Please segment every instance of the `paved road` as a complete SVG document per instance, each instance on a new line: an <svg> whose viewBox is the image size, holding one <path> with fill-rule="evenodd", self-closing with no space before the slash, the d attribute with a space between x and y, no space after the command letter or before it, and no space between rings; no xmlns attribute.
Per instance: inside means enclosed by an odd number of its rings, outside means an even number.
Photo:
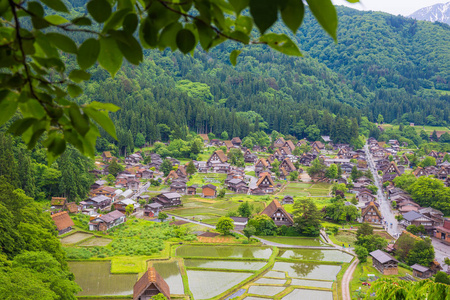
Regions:
<svg viewBox="0 0 450 300"><path fill-rule="evenodd" d="M354 261L351 264L347 269L343 276L341 284L342 286L342 299L345 300L351 300L350 283L353 277L353 274L359 262L358 258L355 257Z"/></svg>
<svg viewBox="0 0 450 300"><path fill-rule="evenodd" d="M380 211L384 219L388 225L392 223L392 226L388 226L387 230L389 234L395 237L402 232L402 230L399 225L392 210L390 201L387 200L384 194L381 180L378 175L372 155L369 151L367 141L364 147L364 149L367 159L369 169L372 173L374 178L374 182L378 189L377 195L378 199L378 203L380 204Z"/></svg>
<svg viewBox="0 0 450 300"><path fill-rule="evenodd" d="M432 237L432 244L434 248L435 252L435 257L436 259L440 264L443 268L443 271L445 271L450 268L450 267L445 265L444 260L444 258L449 257L450 257L450 246L442 243L439 239Z"/></svg>
<svg viewBox="0 0 450 300"><path fill-rule="evenodd" d="M139 189L139 191L134 194L131 198L133 200L140 196L143 193L147 191L150 186L150 183L149 182L147 183Z"/></svg>

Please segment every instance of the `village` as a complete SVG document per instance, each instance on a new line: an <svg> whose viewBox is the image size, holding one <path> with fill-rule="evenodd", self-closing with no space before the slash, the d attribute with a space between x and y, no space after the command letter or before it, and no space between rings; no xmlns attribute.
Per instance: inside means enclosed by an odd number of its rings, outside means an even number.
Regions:
<svg viewBox="0 0 450 300"><path fill-rule="evenodd" d="M450 272L446 262L450 247L450 222L439 209L416 202L403 183L407 179L412 182L430 176L447 188L450 184L450 164L447 153L432 151L412 164L410 159L415 150L395 140L380 142L370 137L362 149L353 149L350 145L333 143L328 136L321 137L321 141L292 140L281 137L275 138L270 147L244 148L239 137L228 140L210 139L207 134L199 134L202 144L201 160L184 160L161 156L145 148L123 158L113 156L110 151L105 151L96 159L96 169L90 171L97 179L91 187L90 197L78 203L68 203L65 198L52 198L50 210L63 244L73 251L95 246L97 257L113 258L108 251L111 235L130 222L137 222L143 228L158 228L168 223L177 230L185 230L176 237L188 244L177 248L165 238L161 249L175 268L180 280L175 283L161 265L150 260L158 254L148 252L143 266L131 268L140 278L132 288L123 288L136 299L150 299L144 297L161 293L168 299L176 299L190 296L196 299L242 299L246 297L291 295L281 299L295 299L295 295L305 288L319 299L358 299L368 291L372 282L382 276L393 276L402 280L416 281L434 276L440 271ZM274 249L264 257L239 255L241 260L252 257L265 263L252 270L247 277L237 277L216 291L206 291L190 282L195 272L210 270L201 264L186 266L189 261L225 257L210 254L210 245L226 247L242 243L247 235L252 251L264 253L270 246ZM331 267L326 262L340 262L339 269L330 271L333 284L315 285L313 281L287 285L282 283L277 272L284 271L282 264L299 260L324 261L320 267ZM323 216L319 238L300 237L287 228L295 227L295 201L305 198L313 201ZM428 243L434 254L427 264L407 264L408 253L418 241ZM259 216L267 216L279 228L273 230L274 236L253 231L248 235L246 231ZM379 237L383 243L376 247L360 238L368 223L370 230L362 235ZM234 224L226 235L219 229L224 218L230 218ZM323 280L323 275L309 278L307 273L289 274L285 276ZM108 295L98 291L83 291L85 296ZM314 259L308 258L304 251L315 251L320 254ZM418 163L434 158L432 165L421 167ZM336 251L338 261L328 256L329 251ZM207 251L193 251L201 245L206 245ZM249 213L242 213L244 203L250 207ZM180 279L189 278L189 288ZM310 262L311 272L314 273L315 263ZM228 269L215 263L214 268ZM242 266L228 268L242 271ZM92 240L106 242L89 244ZM366 254L361 254L361 248L365 248Z"/></svg>

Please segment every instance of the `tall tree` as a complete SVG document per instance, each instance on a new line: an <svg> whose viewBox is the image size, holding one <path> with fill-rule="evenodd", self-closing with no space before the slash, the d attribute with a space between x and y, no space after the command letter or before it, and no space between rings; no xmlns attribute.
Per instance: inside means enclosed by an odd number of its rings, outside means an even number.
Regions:
<svg viewBox="0 0 450 300"><path fill-rule="evenodd" d="M321 227L321 221L322 215L312 199L308 198L302 198L301 200L296 200L293 206L293 212L294 226L299 233L303 235L310 236L319 236Z"/></svg>

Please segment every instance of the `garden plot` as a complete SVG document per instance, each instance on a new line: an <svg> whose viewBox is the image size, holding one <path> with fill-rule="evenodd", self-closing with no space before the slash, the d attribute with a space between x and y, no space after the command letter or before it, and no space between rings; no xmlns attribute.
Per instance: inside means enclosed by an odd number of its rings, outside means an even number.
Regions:
<svg viewBox="0 0 450 300"><path fill-rule="evenodd" d="M269 296L274 296L279 293L283 291L286 288L284 287L264 286L250 286L248 290L248 294L256 295Z"/></svg>
<svg viewBox="0 0 450 300"><path fill-rule="evenodd" d="M93 236L93 234L81 232L77 232L63 238L60 240L62 244L74 244L82 241Z"/></svg>
<svg viewBox="0 0 450 300"><path fill-rule="evenodd" d="M330 265L311 263L302 263L280 262L276 262L274 265L273 270L283 271L288 272L290 277L298 278L302 278L324 280L336 280L336 276L339 272L341 270L341 266L335 265Z"/></svg>
<svg viewBox="0 0 450 300"><path fill-rule="evenodd" d="M286 278L285 274L284 272L274 271L271 271L267 272L264 276L264 277L275 278Z"/></svg>
<svg viewBox="0 0 450 300"><path fill-rule="evenodd" d="M327 250L305 249L294 249L290 250L285 250L279 257L301 260L319 261L346 262L350 262L353 258L353 256L347 253L337 250Z"/></svg>
<svg viewBox="0 0 450 300"><path fill-rule="evenodd" d="M286 296L281 299L284 300L296 300L300 299L305 300L333 300L333 293L330 291L313 290L307 289L296 289L290 293Z"/></svg>
<svg viewBox="0 0 450 300"><path fill-rule="evenodd" d="M93 246L106 246L113 241L110 239L105 238L101 237L96 237L85 241L79 244L81 246L88 246L86 247Z"/></svg>
<svg viewBox="0 0 450 300"><path fill-rule="evenodd" d="M175 260L171 262L154 262L152 265L161 276L167 283L169 285L171 294L184 294L184 287L183 283L182 278L178 264Z"/></svg>
<svg viewBox="0 0 450 300"><path fill-rule="evenodd" d="M242 270L250 270L255 271L263 268L266 264L265 262L243 261L238 261L216 260L209 260L185 259L185 266L188 268L204 268L219 269Z"/></svg>
<svg viewBox="0 0 450 300"><path fill-rule="evenodd" d="M269 247L240 246L204 246L188 245L184 245L177 248L176 251L177 256L186 257L216 257L239 258L253 258L268 259L272 253L272 249Z"/></svg>
<svg viewBox="0 0 450 300"><path fill-rule="evenodd" d="M207 299L212 298L224 292L248 278L253 275L253 273L235 272L204 271L190 270L186 270L187 273L190 290L196 300Z"/></svg>

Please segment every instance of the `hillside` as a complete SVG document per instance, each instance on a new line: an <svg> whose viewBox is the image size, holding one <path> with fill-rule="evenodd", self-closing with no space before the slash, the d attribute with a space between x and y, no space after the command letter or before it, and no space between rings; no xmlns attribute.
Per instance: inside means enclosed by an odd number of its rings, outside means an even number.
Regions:
<svg viewBox="0 0 450 300"><path fill-rule="evenodd" d="M410 17L419 20L434 22L439 22L446 23L450 25L450 2L446 2L448 3L443 3L437 4L420 9L410 15Z"/></svg>
<svg viewBox="0 0 450 300"><path fill-rule="evenodd" d="M301 138L318 129L318 135L328 135L332 133L336 116L356 119L363 133L368 129L363 117L374 123L380 113L386 122L413 122L417 124L446 126L449 120L450 108L450 27L444 24L424 22L378 12L363 12L338 6L339 21L338 44L334 43L323 31L309 13L305 16L304 23L295 39L304 54L303 58L288 57L273 51L262 45L254 45L243 48L236 67L231 66L228 59L230 52L237 46L230 42L221 44L208 53L197 51L194 56L184 56L177 52L150 50L146 52L144 63L137 67L126 64L113 80L100 68L94 66L92 79L84 85L85 95L78 101L87 102L92 100L113 102L123 108L112 117L119 130L119 143L124 144L139 132L143 133L147 141L166 140L173 131L177 136L186 137L185 125L197 132L213 132L220 135L223 131L242 137L253 131L256 117L266 132L275 130ZM286 28L276 25L271 30L290 34ZM76 11L82 13L82 8L77 6Z"/></svg>

